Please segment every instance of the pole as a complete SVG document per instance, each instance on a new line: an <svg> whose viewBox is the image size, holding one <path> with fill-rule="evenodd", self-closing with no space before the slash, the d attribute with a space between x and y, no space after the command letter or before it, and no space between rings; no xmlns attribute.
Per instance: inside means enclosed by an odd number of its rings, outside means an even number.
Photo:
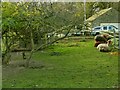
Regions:
<svg viewBox="0 0 120 90"><path fill-rule="evenodd" d="M86 23L86 0L84 0L84 35L85 35Z"/></svg>
<svg viewBox="0 0 120 90"><path fill-rule="evenodd" d="M118 48L120 52L120 30L119 30L119 42L118 43L119 43L119 47ZM119 26L118 26L119 27ZM119 28L118 29L119 29Z"/></svg>
<svg viewBox="0 0 120 90"><path fill-rule="evenodd" d="M119 39L118 43L119 47L118 45L119 52L120 54L120 24L118 24L118 27ZM120 18L119 17L119 19L120 19Z"/></svg>
<svg viewBox="0 0 120 90"><path fill-rule="evenodd" d="M115 29L114 32L114 49L116 46L116 40Z"/></svg>

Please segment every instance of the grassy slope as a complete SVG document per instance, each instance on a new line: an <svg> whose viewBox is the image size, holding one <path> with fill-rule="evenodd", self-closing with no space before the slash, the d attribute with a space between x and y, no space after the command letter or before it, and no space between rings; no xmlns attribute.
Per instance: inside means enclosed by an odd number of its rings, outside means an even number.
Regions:
<svg viewBox="0 0 120 90"><path fill-rule="evenodd" d="M24 87L28 87L51 88L86 88L90 87L95 88L104 88L109 87L111 88L117 85L118 77L118 57L116 56L111 56L110 54L106 53L102 53L97 51L96 48L93 47L93 41L83 42L74 42L70 41L72 42L66 42L66 44L60 43L57 44L54 49L48 49L42 52L40 52L40 51L34 54L32 59L34 60L38 60L44 63L45 67L41 69L25 69L17 73L9 75L3 75L3 87L19 87L17 88ZM54 51L55 52L60 52L61 54L57 56L51 56L50 53Z"/></svg>

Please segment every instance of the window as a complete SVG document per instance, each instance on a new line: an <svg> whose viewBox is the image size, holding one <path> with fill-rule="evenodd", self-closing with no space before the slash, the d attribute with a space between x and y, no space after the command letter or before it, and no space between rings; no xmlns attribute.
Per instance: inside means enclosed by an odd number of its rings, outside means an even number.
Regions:
<svg viewBox="0 0 120 90"><path fill-rule="evenodd" d="M107 30L107 26L105 26L104 25L103 30Z"/></svg>
<svg viewBox="0 0 120 90"><path fill-rule="evenodd" d="M112 28L113 27L109 26L109 30L112 30Z"/></svg>
<svg viewBox="0 0 120 90"><path fill-rule="evenodd" d="M101 28L102 27L98 27L94 28L94 30L100 30Z"/></svg>

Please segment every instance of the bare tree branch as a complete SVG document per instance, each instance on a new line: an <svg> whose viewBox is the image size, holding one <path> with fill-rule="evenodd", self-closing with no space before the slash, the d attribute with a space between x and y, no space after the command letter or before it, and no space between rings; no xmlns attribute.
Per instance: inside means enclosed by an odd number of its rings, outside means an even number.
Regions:
<svg viewBox="0 0 120 90"><path fill-rule="evenodd" d="M38 47L38 48L31 51L30 55L26 61L26 67L29 67L29 63L31 58L33 54L34 53L39 50L44 49L50 45L56 42L65 38L66 36L67 38L67 36L69 33L72 27L74 27L74 25L69 25L69 27L68 25L69 29L65 35L65 36L64 36L53 41L42 45Z"/></svg>

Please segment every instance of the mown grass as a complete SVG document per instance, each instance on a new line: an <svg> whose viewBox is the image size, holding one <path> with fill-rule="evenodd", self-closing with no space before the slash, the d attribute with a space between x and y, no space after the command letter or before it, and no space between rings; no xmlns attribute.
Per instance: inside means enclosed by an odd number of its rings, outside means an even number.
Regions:
<svg viewBox="0 0 120 90"><path fill-rule="evenodd" d="M34 69L30 68L24 69L26 68L20 69L19 68L19 72L10 74L8 73L6 73L10 75L4 75L6 74L4 70L3 73L3 88L114 88L118 86L118 57L113 55L113 56L108 53L104 53L100 52L95 48L93 46L94 42L93 40L89 40L86 42L82 42L71 40L67 40L69 41L62 41L52 46L45 50L36 52L33 56L32 60L36 60L42 62L44 65L44 67L40 69ZM14 72L14 68L13 71L11 72Z"/></svg>

